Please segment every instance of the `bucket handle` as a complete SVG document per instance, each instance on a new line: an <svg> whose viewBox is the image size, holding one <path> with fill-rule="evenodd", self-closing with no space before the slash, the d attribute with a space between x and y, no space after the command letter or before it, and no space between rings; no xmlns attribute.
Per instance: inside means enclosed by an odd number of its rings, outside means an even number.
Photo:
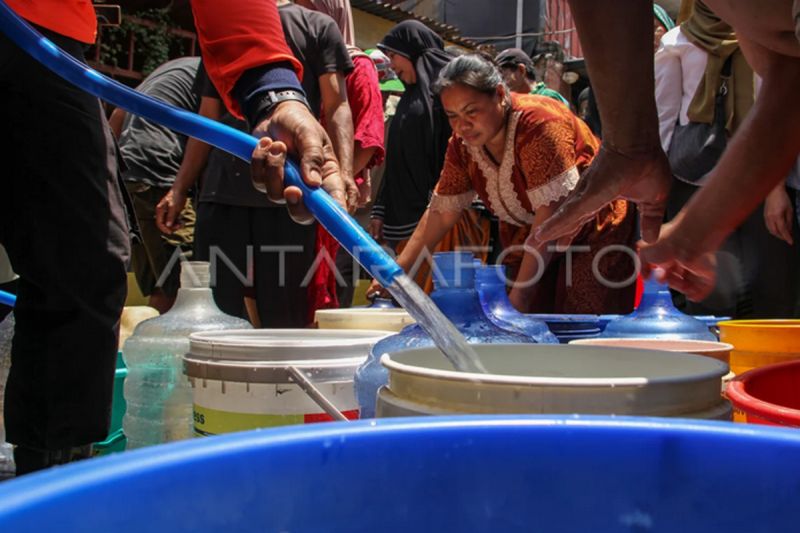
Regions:
<svg viewBox="0 0 800 533"><path fill-rule="evenodd" d="M300 388L321 408L336 421L350 421L328 400L300 370L293 366L288 366L287 368L292 377Z"/></svg>

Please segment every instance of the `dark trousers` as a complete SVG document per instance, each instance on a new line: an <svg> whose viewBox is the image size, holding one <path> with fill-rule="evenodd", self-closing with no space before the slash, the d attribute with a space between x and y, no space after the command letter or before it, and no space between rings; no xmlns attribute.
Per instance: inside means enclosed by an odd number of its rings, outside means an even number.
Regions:
<svg viewBox="0 0 800 533"><path fill-rule="evenodd" d="M675 303L682 311L695 315L711 314L736 318L790 318L795 316L800 286L799 270L800 266L800 232L794 220L792 231L795 245L791 246L770 234L764 221L763 203L725 240L717 254L717 278L715 287L710 296L700 303L686 301L681 294L675 294ZM667 209L668 218L673 218L699 188L674 178Z"/></svg>
<svg viewBox="0 0 800 533"><path fill-rule="evenodd" d="M16 324L5 401L5 420L8 442L42 450L58 450L106 439L108 432L120 317L126 296L126 269L130 248L129 225L118 178L115 143L98 100L56 77L0 34L0 106L2 178L0 197L0 241L6 248L15 272L20 276L15 314ZM47 36L71 54L82 59L81 43L47 32Z"/></svg>
<svg viewBox="0 0 800 533"><path fill-rule="evenodd" d="M309 271L315 258L316 225L299 225L292 221L284 207L269 207L261 208L234 206L201 201L197 209L194 256L198 261L211 261L213 291L216 304L223 312L247 319L244 303L244 296L255 297L262 328L301 328L308 325L308 289Z"/></svg>
<svg viewBox="0 0 800 533"><path fill-rule="evenodd" d="M340 246L335 259L335 265L345 284L337 283L337 299L339 303L339 308L348 308L352 307L356 284L359 278L353 276L360 276L361 268L355 260L345 248Z"/></svg>

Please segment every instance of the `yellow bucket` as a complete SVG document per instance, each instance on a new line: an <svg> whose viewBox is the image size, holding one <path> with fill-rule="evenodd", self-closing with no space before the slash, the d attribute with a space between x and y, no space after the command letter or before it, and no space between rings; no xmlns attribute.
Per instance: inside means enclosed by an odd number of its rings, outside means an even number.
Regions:
<svg viewBox="0 0 800 533"><path fill-rule="evenodd" d="M719 322L720 341L734 345L730 357L730 367L734 374L739 375L753 368L791 360L800 359L800 320L736 320Z"/></svg>
<svg viewBox="0 0 800 533"><path fill-rule="evenodd" d="M730 355L730 368L733 373L738 376L751 369L777 363L800 359L800 320L742 320L724 321L719 323L720 335L720 341L734 345ZM745 423L746 419L745 414L734 408L734 421Z"/></svg>

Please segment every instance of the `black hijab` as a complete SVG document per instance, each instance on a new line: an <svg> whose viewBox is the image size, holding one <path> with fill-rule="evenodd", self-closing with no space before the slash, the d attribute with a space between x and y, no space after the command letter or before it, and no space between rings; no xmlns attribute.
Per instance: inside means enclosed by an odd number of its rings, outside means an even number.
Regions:
<svg viewBox="0 0 800 533"><path fill-rule="evenodd" d="M384 208L384 232L387 239L400 240L409 236L424 212L443 165L446 148L451 131L439 99L431 89L441 69L452 59L451 55L444 51L443 40L432 30L417 20L407 20L397 25L386 35L378 46L382 50L402 55L413 63L416 74L416 83L407 87L398 104L397 110L389 129L385 174L375 203Z"/></svg>

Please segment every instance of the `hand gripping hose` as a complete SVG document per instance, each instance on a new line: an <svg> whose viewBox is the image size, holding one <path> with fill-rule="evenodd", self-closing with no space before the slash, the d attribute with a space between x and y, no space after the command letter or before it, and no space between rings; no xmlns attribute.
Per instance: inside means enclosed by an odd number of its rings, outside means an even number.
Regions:
<svg viewBox="0 0 800 533"><path fill-rule="evenodd" d="M257 143L256 138L227 126L169 105L137 92L97 72L64 52L15 14L4 2L0 0L0 30L23 50L55 73L83 90L130 112L189 136L194 137L249 162ZM287 161L285 168L285 183L302 189L305 206L332 236L338 240L365 269L386 287L403 271L394 261L338 203L320 188L312 188L304 183L295 164Z"/></svg>

